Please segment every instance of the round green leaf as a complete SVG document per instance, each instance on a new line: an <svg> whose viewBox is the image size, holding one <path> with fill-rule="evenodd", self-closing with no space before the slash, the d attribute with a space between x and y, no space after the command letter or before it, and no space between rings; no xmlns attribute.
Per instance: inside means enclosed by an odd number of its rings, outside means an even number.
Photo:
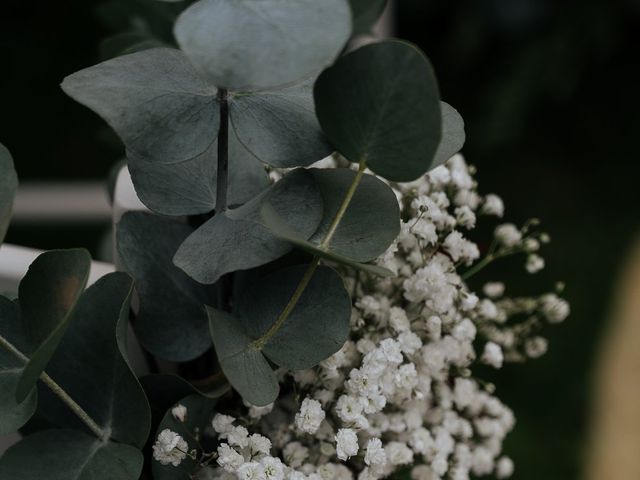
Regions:
<svg viewBox="0 0 640 480"><path fill-rule="evenodd" d="M165 215L179 216L209 213L215 209L216 197L217 162L217 140L207 150L190 161L174 164L163 164L152 162L143 162L130 153L128 154L129 167L137 194L143 203L153 211ZM228 203L232 206L241 205L253 198L270 185L263 165L237 140L235 132L231 131L229 135L229 160Z"/></svg>
<svg viewBox="0 0 640 480"><path fill-rule="evenodd" d="M139 480L144 460L142 453L134 447L110 442L103 442L82 432L70 430L46 430L29 436L7 450L0 460L0 480L44 480Z"/></svg>
<svg viewBox="0 0 640 480"><path fill-rule="evenodd" d="M323 72L317 80L314 91L317 115L321 125L329 140L339 152L352 162L365 161L367 166L376 173L392 181L408 181L416 179L430 168L441 138L441 117L438 86L430 63L421 51L413 45L404 42L393 40L365 46L339 59L334 65Z"/></svg>
<svg viewBox="0 0 640 480"><path fill-rule="evenodd" d="M338 54L350 36L351 26L350 10L346 0L298 0L293 3L289 0L201 0L184 11L177 20L175 27L175 36L180 46L197 66L215 85L235 90L249 90L264 89L294 82L313 75L333 60Z"/></svg>
<svg viewBox="0 0 640 480"><path fill-rule="evenodd" d="M208 149L216 137L219 123L216 89L201 79L184 54L176 49L157 48L115 58L75 73L65 78L61 86L69 96L98 113L118 134L125 144L127 151L139 161L172 164L190 161Z"/></svg>
<svg viewBox="0 0 640 480"><path fill-rule="evenodd" d="M351 301L340 276L330 267L318 267L292 312L278 331L268 339L263 348L264 354L277 365L296 370L311 368L340 349L347 340L351 313ZM234 314L242 321L245 330L253 340L261 338L272 326L287 304L307 269L305 264L278 271L265 277L244 292L238 300Z"/></svg>
<svg viewBox="0 0 640 480"><path fill-rule="evenodd" d="M126 273L113 273L101 278L82 295L69 321L69 327L57 351L47 367L47 372L89 415L104 431L109 431L111 439L143 448L150 430L151 417L148 403L143 390L126 360L126 333L129 317L130 299L133 287L132 279ZM40 411L53 425L83 430L84 426L60 399L43 386L40 390Z"/></svg>
<svg viewBox="0 0 640 480"><path fill-rule="evenodd" d="M351 258L357 262L368 262L375 259L385 252L400 232L400 214L398 200L390 187L375 176L364 174L342 219L328 247L334 253ZM310 242L319 245L327 233L357 173L349 169L313 169L311 171L316 180L323 199L323 219L314 235L310 238Z"/></svg>
<svg viewBox="0 0 640 480"><path fill-rule="evenodd" d="M36 410L37 400L37 390L33 389L23 401L18 403L15 397L15 392L24 367L25 363L0 346L0 413L0 435L11 433L16 431L24 425L32 416ZM0 295L0 335L20 351L27 352L26 340L22 330L19 306L14 302Z"/></svg>
<svg viewBox="0 0 640 480"><path fill-rule="evenodd" d="M15 195L18 185L18 179L14 167L13 159L9 151L0 143L0 243L3 241L10 222L11 214Z"/></svg>
<svg viewBox="0 0 640 480"><path fill-rule="evenodd" d="M292 228L268 205L263 206L262 219L264 223L275 235L312 254L371 273L384 276L393 275L388 270L372 265L364 264L383 254L399 233L400 224L399 207L395 195L388 185L371 175L364 175L328 247L322 248L320 246L330 227L356 174L351 169L309 169L316 181L323 199L323 216L319 227L310 239L306 240Z"/></svg>
<svg viewBox="0 0 640 480"><path fill-rule="evenodd" d="M372 28L379 18L387 5L387 0L349 0L353 16L353 35L370 33Z"/></svg>
<svg viewBox="0 0 640 480"><path fill-rule="evenodd" d="M262 353L252 345L252 340L244 330L242 323L239 319L228 313L208 307L207 311L209 315L211 335L214 343L219 362L227 378L235 390L246 400L255 406L264 406L270 404L279 396L279 386L277 378L273 370Z"/></svg>
<svg viewBox="0 0 640 480"><path fill-rule="evenodd" d="M166 428L181 435L188 445L188 450L195 449L201 450L194 439L200 437L210 423L216 402L209 398L194 394L180 399L169 406L157 430L156 436ZM164 465L152 459L152 470L154 480L192 480L191 475L199 464L188 456L181 463L179 468L169 465ZM187 408L187 412L184 423L175 418L170 410L177 403Z"/></svg>
<svg viewBox="0 0 640 480"><path fill-rule="evenodd" d="M198 357L212 346L208 333L208 321L204 306L210 300L215 297L202 286L193 281L172 263L172 258L179 246L194 231L188 225L166 218L141 212L128 212L122 218L117 227L117 249L123 265L136 281L136 289L139 295L139 310L133 326L137 336L144 348L161 358L176 362L187 361Z"/></svg>
<svg viewBox="0 0 640 480"><path fill-rule="evenodd" d="M275 90L231 95L229 102L230 117L237 136L246 148L262 162L278 167L286 168L309 165L331 154L332 149L325 139L315 114L313 99L313 81L306 81L291 87Z"/></svg>
<svg viewBox="0 0 640 480"><path fill-rule="evenodd" d="M320 222L322 201L312 176L304 170L300 169L290 173L258 197L239 208L228 211L221 215L216 215L188 237L178 250L173 262L195 280L204 284L214 283L225 273L252 268L265 264L287 253L292 248L289 244L277 238L264 226L260 223L260 207L267 200L279 214L305 238L311 236Z"/></svg>
<svg viewBox="0 0 640 480"><path fill-rule="evenodd" d="M41 254L32 264L19 286L19 295L23 326L27 340L31 348L27 353L30 359L24 369L16 390L16 401L21 402L29 395L53 354L66 331L71 314L86 285L91 265L91 257L87 251L79 249L72 250L54 250Z"/></svg>
<svg viewBox="0 0 640 480"><path fill-rule="evenodd" d="M441 165L454 155L460 151L465 142L466 137L463 120L459 113L451 106L445 102L441 102L442 124L442 138L434 159L432 168Z"/></svg>

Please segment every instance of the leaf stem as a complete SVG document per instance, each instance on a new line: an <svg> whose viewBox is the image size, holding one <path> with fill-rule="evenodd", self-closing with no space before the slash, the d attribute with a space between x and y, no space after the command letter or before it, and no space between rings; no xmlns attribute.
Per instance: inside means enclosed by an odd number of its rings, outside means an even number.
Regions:
<svg viewBox="0 0 640 480"><path fill-rule="evenodd" d="M258 339L253 342L253 346L258 349L262 349L271 338L276 334L293 311L311 280L319 264L320 260L320 256L315 256L312 260L286 306L280 314L269 330ZM366 166L366 161L364 159L360 161L358 171L347 191L342 203L327 232L319 246L323 251L327 249L332 239L352 200L356 190L362 179Z"/></svg>
<svg viewBox="0 0 640 480"><path fill-rule="evenodd" d="M64 389L51 378L46 372L42 372L39 379L64 403L68 406L68 407L101 441L105 441L109 439L109 435L101 429L95 421L90 417L88 413L69 396ZM27 363L30 359L25 355L6 339L0 335L0 345L9 352L21 361Z"/></svg>
<svg viewBox="0 0 640 480"><path fill-rule="evenodd" d="M480 261L461 275L462 280L467 280L479 272L494 261L508 256L516 254L520 252L520 250L507 250L500 252L500 251L496 253L492 252L488 254Z"/></svg>
<svg viewBox="0 0 640 480"><path fill-rule="evenodd" d="M359 169L345 196L342 203L331 224L327 233L320 244L320 248L323 250L327 249L339 225L345 214L348 207L363 176L366 166L366 161L362 160L359 164Z"/></svg>
<svg viewBox="0 0 640 480"><path fill-rule="evenodd" d="M224 212L227 208L228 176L229 163L228 158L229 115L228 98L228 91L221 87L218 92L220 119L220 123L218 135L217 154L217 172L216 205L215 210L217 214Z"/></svg>

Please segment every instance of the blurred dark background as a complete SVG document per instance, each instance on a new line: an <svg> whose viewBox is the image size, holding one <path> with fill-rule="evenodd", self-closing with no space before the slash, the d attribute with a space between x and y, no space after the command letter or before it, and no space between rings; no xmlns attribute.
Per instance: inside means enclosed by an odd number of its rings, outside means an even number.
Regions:
<svg viewBox="0 0 640 480"><path fill-rule="evenodd" d="M496 264L475 281L505 278L509 293L539 293L552 289L556 281L567 282L566 296L572 303L572 317L563 325L549 332L550 351L542 360L506 368L494 377L500 396L515 410L519 423L505 446L517 465L516 480L564 480L581 478L590 417L592 379L598 344L604 333L616 277L640 226L638 182L640 170L633 143L640 129L637 112L640 98L640 0L461 0L454 2L419 0L396 0L395 7L397 36L417 43L430 56L439 78L443 98L459 110L466 120L468 141L463 151L468 161L478 167L481 191L498 193L505 199L508 220L520 223L531 217L539 217L554 241L543 252L549 267L533 277L522 273L522 259ZM116 9L104 12L105 1L91 0L42 1L4 0L0 8L0 140L13 152L21 180L103 180L122 153L117 141L96 116L67 98L57 86L65 75L98 62L105 53L98 45L125 22ZM8 242L42 248L85 246L96 251L105 225L18 225L9 230ZM167 35L164 18L159 18L159 36Z"/></svg>

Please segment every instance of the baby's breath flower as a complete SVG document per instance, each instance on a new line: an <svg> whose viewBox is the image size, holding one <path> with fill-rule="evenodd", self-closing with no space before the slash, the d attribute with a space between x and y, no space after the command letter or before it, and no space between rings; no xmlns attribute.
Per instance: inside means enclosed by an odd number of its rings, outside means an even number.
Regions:
<svg viewBox="0 0 640 480"><path fill-rule="evenodd" d="M186 441L178 434L168 429L164 429L159 434L152 448L154 459L161 463L163 465L171 465L176 467L186 458L189 446Z"/></svg>
<svg viewBox="0 0 640 480"><path fill-rule="evenodd" d="M184 422L186 418L187 413L187 409L184 405L180 404L178 404L171 409L172 416L177 420L181 422Z"/></svg>

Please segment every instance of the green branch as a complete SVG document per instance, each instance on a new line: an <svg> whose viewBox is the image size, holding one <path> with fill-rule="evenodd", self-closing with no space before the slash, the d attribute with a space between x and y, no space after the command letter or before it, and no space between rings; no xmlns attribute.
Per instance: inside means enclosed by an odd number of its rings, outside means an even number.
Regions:
<svg viewBox="0 0 640 480"><path fill-rule="evenodd" d="M42 372L40 376L40 380L64 403L70 408L73 412L100 440L104 441L108 440L109 435L103 431L84 409L73 400L60 385L55 382L46 372ZM29 358L25 355L6 339L0 335L0 346L1 346L25 364L29 362Z"/></svg>

